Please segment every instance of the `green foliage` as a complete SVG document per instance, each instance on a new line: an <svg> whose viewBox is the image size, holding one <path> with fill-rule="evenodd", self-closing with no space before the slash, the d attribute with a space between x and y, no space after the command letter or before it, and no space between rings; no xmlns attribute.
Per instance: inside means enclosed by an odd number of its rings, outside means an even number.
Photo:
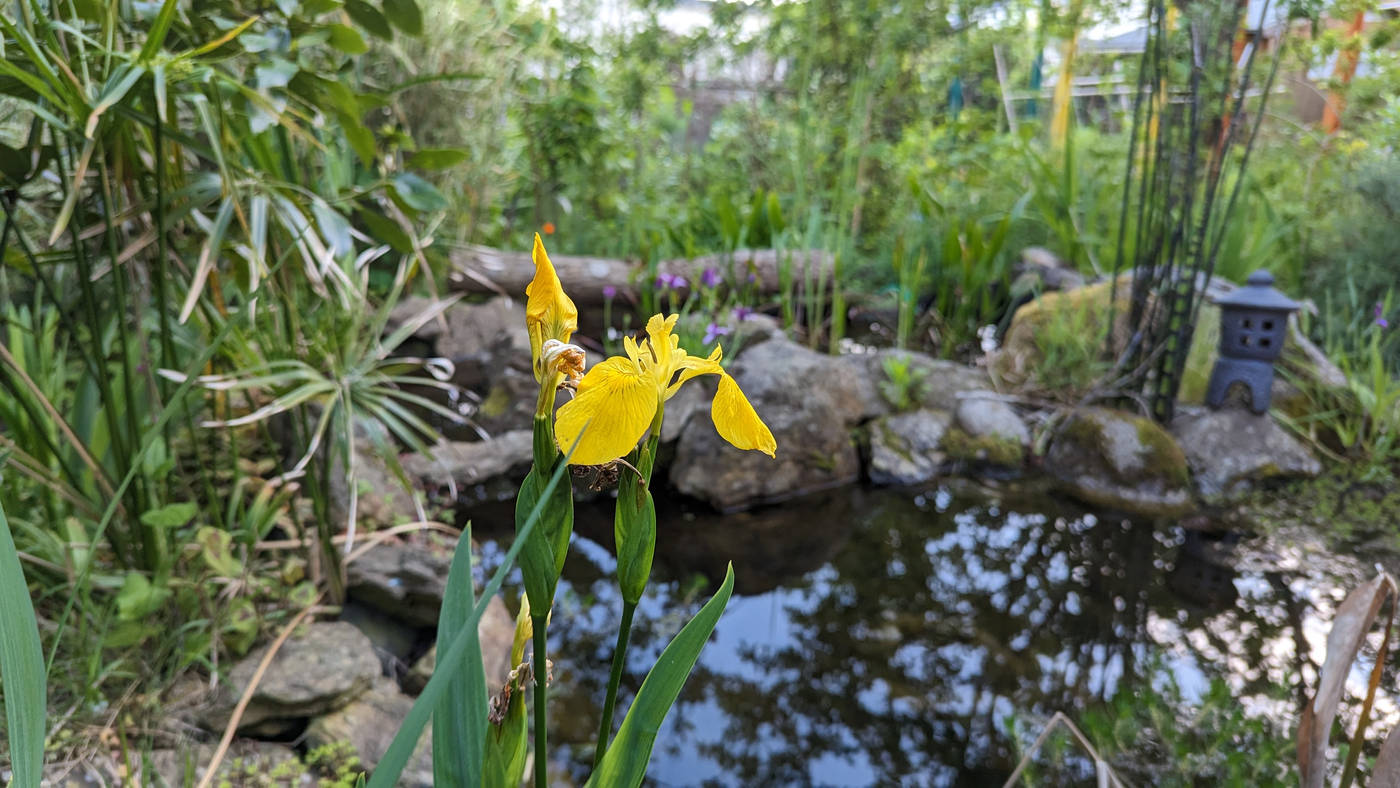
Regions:
<svg viewBox="0 0 1400 788"><path fill-rule="evenodd" d="M927 383L928 369L912 364L912 356L895 353L885 356L882 360L882 367L885 373L885 379L879 382L879 391L892 408L898 411L912 410L917 407L923 397Z"/></svg>
<svg viewBox="0 0 1400 788"><path fill-rule="evenodd" d="M476 783L469 776L485 774L486 716L480 713L486 706L487 689L478 634L474 626L464 629L475 606L474 582L472 575L472 549L471 528L468 524L458 542L449 571L438 622L437 643L453 643L460 630L469 638L463 665L449 684L442 700L433 713L434 723L432 735L434 782L440 785L467 785Z"/></svg>
<svg viewBox="0 0 1400 788"><path fill-rule="evenodd" d="M47 715L45 670L37 623L27 581L23 572L4 510L0 506L0 634L0 680L3 684L5 728L8 732L8 752L13 772L12 783L17 786L39 786L42 771Z"/></svg>

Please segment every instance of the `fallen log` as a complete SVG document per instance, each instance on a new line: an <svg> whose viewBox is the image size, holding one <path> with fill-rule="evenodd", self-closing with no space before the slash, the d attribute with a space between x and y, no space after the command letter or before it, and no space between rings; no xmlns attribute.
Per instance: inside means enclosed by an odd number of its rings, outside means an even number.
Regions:
<svg viewBox="0 0 1400 788"><path fill-rule="evenodd" d="M657 266L657 275L680 276L687 285L677 288L683 298L698 282L707 269L713 269L731 286L752 283L760 295L777 294L780 289L781 261L790 261L794 286L799 289L809 281L814 288L818 282L829 292L833 268L833 255L823 250L798 250L779 252L771 248L664 261ZM530 254L470 244L450 252L449 286L456 291L470 293L503 293L520 297L535 273ZM605 300L604 289L610 287L616 290L615 298L636 301L641 288L654 286L644 265L637 261L566 255L551 255L551 260L570 297L580 305L601 305Z"/></svg>

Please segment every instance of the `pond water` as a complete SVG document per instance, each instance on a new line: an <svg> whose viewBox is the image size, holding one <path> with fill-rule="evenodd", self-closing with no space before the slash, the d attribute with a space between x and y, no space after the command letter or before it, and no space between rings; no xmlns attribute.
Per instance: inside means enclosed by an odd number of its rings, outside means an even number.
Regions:
<svg viewBox="0 0 1400 788"><path fill-rule="evenodd" d="M781 506L722 518L660 501L658 545L652 584L638 612L617 719L665 643L711 594L732 559L737 580L733 598L658 738L649 774L656 785L1000 785L1019 759L1007 727L1013 715L1030 735L1057 709L1074 717L1135 683L1174 676L1186 701L1200 697L1214 677L1225 677L1236 698L1259 713L1294 718L1297 698L1279 699L1278 686L1314 681L1331 613L1344 592L1374 571L1346 558L1318 558L1303 547L1268 540L1209 537L1175 526L1100 516L1050 498L932 488L920 491L848 488ZM551 742L579 783L587 774L621 606L612 575L611 503L578 508L576 534L550 633L558 689L551 696ZM495 568L503 548L486 542L483 569ZM1377 707L1382 716L1395 717L1395 704L1386 696Z"/></svg>

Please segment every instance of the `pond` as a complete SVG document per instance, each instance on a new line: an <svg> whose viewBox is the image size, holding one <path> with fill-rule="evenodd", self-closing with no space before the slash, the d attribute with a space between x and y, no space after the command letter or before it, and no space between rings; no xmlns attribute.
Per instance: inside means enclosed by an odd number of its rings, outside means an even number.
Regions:
<svg viewBox="0 0 1400 788"><path fill-rule="evenodd" d="M1185 701L1197 701L1217 676L1248 709L1292 721L1299 701L1278 688L1314 681L1332 611L1346 590L1373 572L1349 559L1315 555L1285 540L1208 536L1181 527L1101 516L1043 496L961 491L944 486L920 491L847 488L768 509L724 517L660 501L657 557L651 587L639 608L618 717L665 643L711 594L731 558L737 575L734 596L658 739L649 774L656 785L1001 785L1020 757L1007 727L1014 723L1032 736L1055 710L1076 719L1123 689L1173 676ZM552 744L569 752L566 768L580 783L587 774L621 605L612 575L611 503L579 507L576 534L551 629L550 646L558 688L551 696ZM483 569L496 566L502 548L487 542ZM1383 716L1394 717L1395 705L1387 696L1377 706Z"/></svg>

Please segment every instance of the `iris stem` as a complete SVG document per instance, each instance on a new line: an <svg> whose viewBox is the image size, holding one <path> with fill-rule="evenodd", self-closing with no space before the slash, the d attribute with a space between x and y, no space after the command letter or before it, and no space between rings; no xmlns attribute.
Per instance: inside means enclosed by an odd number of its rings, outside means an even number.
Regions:
<svg viewBox="0 0 1400 788"><path fill-rule="evenodd" d="M547 788L548 782L547 774L548 760L547 735L547 693L548 669L545 655L546 651L548 616L532 616L534 652L534 671L535 691L534 695L535 729L535 748L534 781L536 788Z"/></svg>
<svg viewBox="0 0 1400 788"><path fill-rule="evenodd" d="M622 618L612 662L611 671L594 755L593 768L595 772L599 769L601 762L606 751L608 739L612 729L612 723L618 691L624 667L626 651L628 647L636 603L624 602Z"/></svg>

